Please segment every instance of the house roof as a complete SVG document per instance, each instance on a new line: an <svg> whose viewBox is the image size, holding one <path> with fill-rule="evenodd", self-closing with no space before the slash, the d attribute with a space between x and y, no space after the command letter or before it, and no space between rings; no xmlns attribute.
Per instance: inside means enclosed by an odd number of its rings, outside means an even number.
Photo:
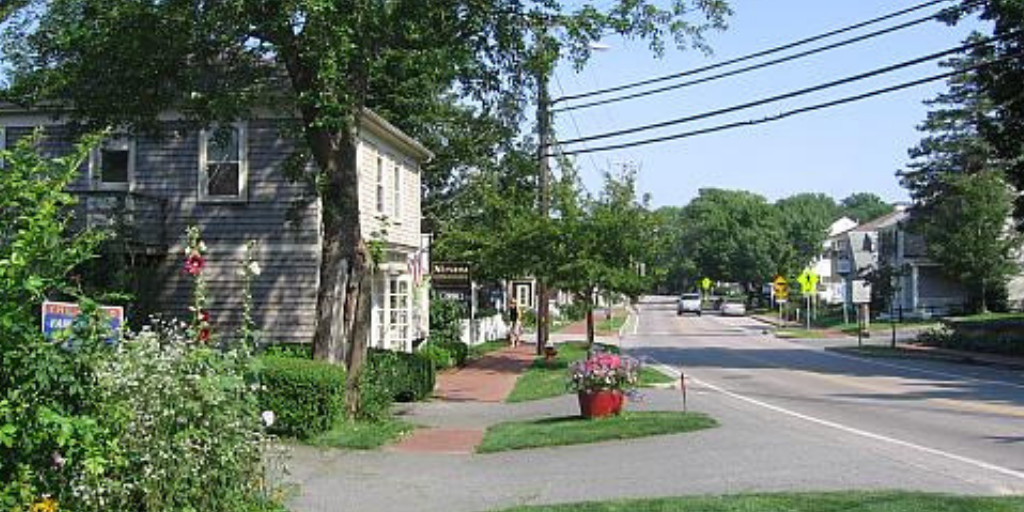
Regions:
<svg viewBox="0 0 1024 512"><path fill-rule="evenodd" d="M370 109L364 109L360 118L360 128L365 129L377 136L395 144L419 161L424 162L431 160L434 156L432 152L419 142ZM26 107L8 102L0 102L0 117L9 116L28 115L50 123L59 123L65 115L69 112L68 108L55 104L45 104L35 108ZM169 118L175 118L174 112L168 114ZM257 114L254 118L263 117Z"/></svg>
<svg viewBox="0 0 1024 512"><path fill-rule="evenodd" d="M877 231L884 228L894 225L904 219L909 215L904 207L897 207L891 212L855 227L852 231L863 232Z"/></svg>

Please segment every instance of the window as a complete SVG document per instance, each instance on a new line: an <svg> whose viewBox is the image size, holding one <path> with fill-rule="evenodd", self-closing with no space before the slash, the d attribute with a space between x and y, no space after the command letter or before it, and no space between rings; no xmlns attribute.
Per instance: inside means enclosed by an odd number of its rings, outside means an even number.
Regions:
<svg viewBox="0 0 1024 512"><path fill-rule="evenodd" d="M199 189L200 199L207 201L244 201L247 196L247 149L246 130L244 124L225 125L201 131L199 141Z"/></svg>
<svg viewBox="0 0 1024 512"><path fill-rule="evenodd" d="M376 181L376 204L378 213L385 213L385 186L384 182L385 178L384 159L382 155L378 154L377 158Z"/></svg>
<svg viewBox="0 0 1024 512"><path fill-rule="evenodd" d="M410 316L409 299L409 283L407 279L399 277L395 277L388 280L388 340L391 348L395 350L408 350L409 336L409 320Z"/></svg>
<svg viewBox="0 0 1024 512"><path fill-rule="evenodd" d="M402 167L398 161L395 161L393 167L393 216L396 220L400 218L401 214L401 208L402 196L401 192L402 182L401 176L402 172Z"/></svg>
<svg viewBox="0 0 1024 512"><path fill-rule="evenodd" d="M135 142L125 135L117 135L103 141L90 155L90 175L94 187L102 189L128 189L134 173Z"/></svg>

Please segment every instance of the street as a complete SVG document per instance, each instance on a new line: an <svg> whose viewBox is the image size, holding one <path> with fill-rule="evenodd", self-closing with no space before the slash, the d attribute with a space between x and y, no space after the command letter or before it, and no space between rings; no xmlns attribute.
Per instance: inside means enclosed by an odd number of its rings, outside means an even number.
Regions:
<svg viewBox="0 0 1024 512"><path fill-rule="evenodd" d="M864 360L822 350L816 343L779 340L762 333L764 326L748 318L723 318L712 315L677 317L673 298L648 298L626 326L623 347L633 354L687 372L690 409L708 413L722 423L719 428L694 433L597 444L482 455L434 455L381 452L324 451L296 445L291 470L300 491L292 503L295 510L352 510L485 511L517 505L640 497L748 492L871 489L898 489L985 495L1024 492L1024 382L1019 374L995 369L906 360ZM575 415L578 411L573 395L518 404L416 403L407 419L421 425L480 425L504 420ZM682 408L678 389L646 390L643 403L630 403L630 410Z"/></svg>
<svg viewBox="0 0 1024 512"><path fill-rule="evenodd" d="M750 413L769 412L777 418L796 419L844 444L859 437L872 443L879 456L919 466L919 470L937 473L949 472L950 477L999 491L1024 490L1024 380L1019 372L909 359L866 359L824 350L823 345L836 345L835 341L826 342L781 340L763 333L763 325L750 319L706 315L677 317L672 296L645 300L624 344L635 354L686 372L692 390L700 393L693 403L696 408L708 399L726 400ZM776 430L768 423L765 431Z"/></svg>

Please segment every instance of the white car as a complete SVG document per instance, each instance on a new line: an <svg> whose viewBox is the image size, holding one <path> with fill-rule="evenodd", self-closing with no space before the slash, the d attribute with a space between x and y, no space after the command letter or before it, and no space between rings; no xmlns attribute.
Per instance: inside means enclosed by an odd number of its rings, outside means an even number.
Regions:
<svg viewBox="0 0 1024 512"><path fill-rule="evenodd" d="M686 293L681 296L678 302L677 309L677 315L682 315L685 313L694 313L699 317L701 314L701 296L697 293Z"/></svg>
<svg viewBox="0 0 1024 512"><path fill-rule="evenodd" d="M742 316L746 315L746 310L744 302L724 302L721 307L721 314L724 316Z"/></svg>

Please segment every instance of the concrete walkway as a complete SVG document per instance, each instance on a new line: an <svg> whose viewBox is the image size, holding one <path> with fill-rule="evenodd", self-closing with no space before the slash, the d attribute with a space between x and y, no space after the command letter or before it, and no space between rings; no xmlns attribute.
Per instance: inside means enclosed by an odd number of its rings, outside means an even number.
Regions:
<svg viewBox="0 0 1024 512"><path fill-rule="evenodd" d="M510 347L491 353L471 362L465 368L439 373L434 394L436 401L424 408L441 408L445 404L502 404L514 388L517 379L532 363L536 346L524 344L514 348ZM482 425L476 422L460 425L456 424L419 428L410 435L385 450L402 453L471 454L482 440L487 425ZM416 409L411 409L405 413L410 416L416 416Z"/></svg>

